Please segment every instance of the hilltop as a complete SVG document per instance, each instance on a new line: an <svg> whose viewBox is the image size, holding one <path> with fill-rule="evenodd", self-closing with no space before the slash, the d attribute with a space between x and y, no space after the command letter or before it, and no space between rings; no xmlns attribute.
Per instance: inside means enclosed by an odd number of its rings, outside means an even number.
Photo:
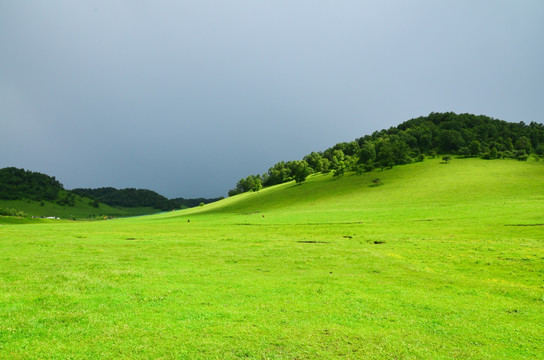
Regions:
<svg viewBox="0 0 544 360"><path fill-rule="evenodd" d="M232 196L248 192L257 192L263 188L294 181L298 184L305 182L308 176L329 175L339 179L346 174L369 174L377 170L391 169L396 166L423 162L427 159L441 159L447 162L454 156L464 158L480 158L488 160L507 159L526 161L532 156L536 161L544 157L544 125L537 123L510 123L481 115L446 113L432 113L425 117L420 117L403 122L399 126L375 132L350 142L339 143L323 151L311 153L300 160L278 162L263 175L250 175L241 179L228 194ZM109 187L90 189L78 188L68 191L54 177L11 167L0 170L0 206L6 214L27 211L32 215L51 215L62 214L69 217L122 216L153 213L206 204L223 198L209 199L169 199L151 190L130 188L120 189ZM36 204L42 207L52 205L52 209L39 209ZM382 181L376 178L376 186Z"/></svg>
<svg viewBox="0 0 544 360"><path fill-rule="evenodd" d="M105 218L151 214L168 210L197 206L201 203L208 203L219 199L169 199L151 190L130 188L122 189L116 189L112 187L92 189L77 188L72 190L65 189L64 185L53 176L14 167L0 168L0 215L17 216L22 217L29 216L77 219L82 218Z"/></svg>
<svg viewBox="0 0 544 360"><path fill-rule="evenodd" d="M162 211L165 198L156 193L146 190L136 190L131 193L133 200L129 205L110 202L103 198L98 199L92 195L80 190L67 190L55 177L37 172L13 167L0 169L0 213L6 215L48 217L73 219L80 218L95 218L127 216L150 214ZM144 203L141 199L143 197L148 201ZM142 192L145 196L138 197Z"/></svg>
<svg viewBox="0 0 544 360"><path fill-rule="evenodd" d="M294 180L299 183L304 181L308 175L315 173L331 173L335 176L342 176L345 172L353 171L359 174L378 168L382 169L422 161L427 157L435 157L439 155L456 155L466 157L478 157L489 160L500 159L512 159L526 161L531 153L544 157L544 125L534 122L527 125L523 122L511 123L481 115L450 113L434 113L406 121L397 126L375 132L371 135L366 135L353 141L340 143L323 151L313 152L301 160L281 161L270 168L267 173L260 175L250 175L237 183L235 188L229 191L229 196L249 191L257 191L261 188Z"/></svg>

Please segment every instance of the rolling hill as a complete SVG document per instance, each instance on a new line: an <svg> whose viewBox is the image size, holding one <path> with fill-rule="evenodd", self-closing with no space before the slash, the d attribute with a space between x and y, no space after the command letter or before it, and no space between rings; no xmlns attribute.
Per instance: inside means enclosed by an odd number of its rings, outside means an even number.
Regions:
<svg viewBox="0 0 544 360"><path fill-rule="evenodd" d="M544 163L535 161L456 159L445 165L438 158L358 175L347 173L342 177L316 174L300 185L290 182L242 194L200 207L141 217L92 222L41 221L32 225L0 225L0 319L0 358L163 358L220 359L363 358L367 359L420 358L526 359L539 357L544 351L543 259ZM377 186L371 181L378 176L383 184Z"/></svg>
<svg viewBox="0 0 544 360"><path fill-rule="evenodd" d="M218 214L231 214L240 219L262 222L301 223L346 223L362 221L376 221L384 212L389 220L395 219L392 214L397 212L400 219L410 215L414 221L444 218L452 222L467 217L472 221L489 221L496 223L498 219L520 223L535 221L543 215L536 208L533 212L529 204L543 196L544 162L537 161L521 162L513 160L484 160L473 158L457 158L447 164L437 159L428 159L423 162L406 165L387 170L377 170L359 175L349 173L340 178L327 174L311 175L305 183L297 184L293 181L253 192L245 193L202 207L180 212L168 213L158 218L173 218L180 216L210 216ZM371 181L378 176L383 184L377 186ZM527 204L522 199L530 200Z"/></svg>

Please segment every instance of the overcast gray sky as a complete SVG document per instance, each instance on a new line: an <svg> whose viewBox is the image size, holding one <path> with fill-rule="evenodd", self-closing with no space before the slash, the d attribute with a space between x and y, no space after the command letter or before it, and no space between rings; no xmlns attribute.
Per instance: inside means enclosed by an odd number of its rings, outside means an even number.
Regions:
<svg viewBox="0 0 544 360"><path fill-rule="evenodd" d="M544 121L544 0L474 0L414 1L314 0L144 1L0 0L0 167L14 166L55 176L69 189L76 187L132 187L152 189L168 197L224 196L245 175L263 173L276 162L299 159L306 155L431 112L451 111L483 114L511 122Z"/></svg>

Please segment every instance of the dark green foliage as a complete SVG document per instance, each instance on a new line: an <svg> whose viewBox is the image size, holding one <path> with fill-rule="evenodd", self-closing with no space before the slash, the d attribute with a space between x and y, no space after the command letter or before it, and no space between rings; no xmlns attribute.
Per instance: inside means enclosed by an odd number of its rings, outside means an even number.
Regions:
<svg viewBox="0 0 544 360"><path fill-rule="evenodd" d="M269 186L278 184L293 180L294 180L298 183L304 182L307 176L316 171L315 169L320 169L320 172L328 172L330 165L329 160L325 158L320 154L314 152L307 156L301 161L292 161L286 162L282 161L276 164L267 171L269 172L261 178L263 186Z"/></svg>
<svg viewBox="0 0 544 360"><path fill-rule="evenodd" d="M499 152L498 152L496 147L492 147L489 151L482 154L481 157L483 159L493 160L494 159L502 158L504 156L499 156Z"/></svg>
<svg viewBox="0 0 544 360"><path fill-rule="evenodd" d="M517 150L523 150L527 153L530 153L532 149L530 140L525 136L520 136L522 137L518 138L515 144L514 148Z"/></svg>
<svg viewBox="0 0 544 360"><path fill-rule="evenodd" d="M304 182L309 175L310 175L312 170L310 168L308 163L304 160L300 161L295 162L294 173L294 179L297 184Z"/></svg>
<svg viewBox="0 0 544 360"><path fill-rule="evenodd" d="M239 180L237 184L235 189L230 190L228 193L229 196L233 196L244 192L251 191L259 191L262 187L262 181L260 176L256 175L251 175L243 179Z"/></svg>
<svg viewBox="0 0 544 360"><path fill-rule="evenodd" d="M447 155L443 157L442 156L442 160L447 164L452 159L451 156Z"/></svg>
<svg viewBox="0 0 544 360"><path fill-rule="evenodd" d="M440 134L438 141L438 146L441 153L455 153L462 147L466 144L460 132L456 130L443 130Z"/></svg>
<svg viewBox="0 0 544 360"><path fill-rule="evenodd" d="M343 176L346 170L346 167L343 161L339 161L333 172L333 176L336 177Z"/></svg>
<svg viewBox="0 0 544 360"><path fill-rule="evenodd" d="M492 159L497 159L498 157L498 152L496 147L492 147L489 153L489 158Z"/></svg>
<svg viewBox="0 0 544 360"><path fill-rule="evenodd" d="M473 140L470 144L470 149L469 147L470 153L470 155L474 156L478 156L480 152L481 145L479 141L477 140Z"/></svg>
<svg viewBox="0 0 544 360"><path fill-rule="evenodd" d="M51 201L57 199L58 194L63 188L62 184L53 177L39 173L13 167L0 169L0 199L15 200L25 198L38 201L47 200Z"/></svg>
<svg viewBox="0 0 544 360"><path fill-rule="evenodd" d="M7 216L22 217L26 217L27 215L22 211L21 211L14 209L4 208L0 208L0 216Z"/></svg>
<svg viewBox="0 0 544 360"><path fill-rule="evenodd" d="M267 174L264 177L263 181L263 185L267 186L279 184L288 181L292 180L291 175L291 171L287 163L281 161L269 169Z"/></svg>
<svg viewBox="0 0 544 360"><path fill-rule="evenodd" d="M374 178L373 180L372 178L372 183L376 186L381 185L382 183L382 182L381 178Z"/></svg>
<svg viewBox="0 0 544 360"><path fill-rule="evenodd" d="M315 170L317 172L321 172L326 168L328 168L328 159L323 158L322 154L320 153L312 152L312 153L306 156L305 156L303 160L307 163L310 168Z"/></svg>
<svg viewBox="0 0 544 360"><path fill-rule="evenodd" d="M66 192L66 194L57 201L57 204L63 206L75 206L75 193L71 192Z"/></svg>
<svg viewBox="0 0 544 360"><path fill-rule="evenodd" d="M529 157L529 155L524 151L526 150L517 150L515 153L515 158L520 161L527 161Z"/></svg>
<svg viewBox="0 0 544 360"><path fill-rule="evenodd" d="M376 159L376 152L375 145L372 143L366 143L361 149L359 153L359 162L362 163L366 164L374 162Z"/></svg>
<svg viewBox="0 0 544 360"><path fill-rule="evenodd" d="M231 197L242 193L242 190L237 188L235 188L228 191L228 196Z"/></svg>
<svg viewBox="0 0 544 360"><path fill-rule="evenodd" d="M342 176L345 172L347 169L347 165L345 161L345 155L343 151L339 149L337 149L332 152L332 164L333 176L337 177L338 176Z"/></svg>
<svg viewBox="0 0 544 360"><path fill-rule="evenodd" d="M112 187L103 187L105 188L89 189L78 188L71 191L74 193L91 198L95 200L112 206L129 207L151 207L162 210L171 210L179 207L176 203L153 191L145 189L128 188L119 190Z"/></svg>
<svg viewBox="0 0 544 360"><path fill-rule="evenodd" d="M364 172L365 165L364 164L360 164L356 166L355 167L354 169L356 174L359 175L363 174Z"/></svg>

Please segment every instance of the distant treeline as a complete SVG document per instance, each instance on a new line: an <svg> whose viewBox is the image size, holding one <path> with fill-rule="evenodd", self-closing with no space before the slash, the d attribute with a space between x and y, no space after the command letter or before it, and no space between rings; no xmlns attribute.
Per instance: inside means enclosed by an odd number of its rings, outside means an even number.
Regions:
<svg viewBox="0 0 544 360"><path fill-rule="evenodd" d="M151 190L130 188L118 189L111 187L104 187L93 189L78 188L71 190L76 194L94 199L94 200L111 206L128 207L151 207L162 210L170 210L180 208L175 201L170 200L163 196Z"/></svg>
<svg viewBox="0 0 544 360"><path fill-rule="evenodd" d="M204 198L187 199L181 198L171 200L151 190L130 188L122 189L116 189L112 187L106 187L94 189L77 188L72 190L65 190L63 185L53 177L40 173L12 167L0 169L0 199L9 200L15 200L26 199L36 201L53 201L62 206L75 206L77 195L88 199L91 206L98 208L100 203L118 207L152 207L163 211L196 206L220 200L223 197L210 199Z"/></svg>
<svg viewBox="0 0 544 360"><path fill-rule="evenodd" d="M11 200L18 200L24 198L37 201L46 200L52 201L57 199L60 191L64 189L62 184L53 177L39 173L13 167L0 169L0 199Z"/></svg>
<svg viewBox="0 0 544 360"><path fill-rule="evenodd" d="M175 203L176 203L178 208L187 208L199 206L201 204L205 204L221 200L224 197L220 197L216 198L200 198L188 199L182 198L170 199Z"/></svg>
<svg viewBox="0 0 544 360"><path fill-rule="evenodd" d="M367 135L350 142L339 143L325 151L313 152L300 160L286 162L282 161L272 166L264 175L251 175L240 180L234 189L229 191L229 196L248 191L257 191L264 186L274 185L294 180L298 183L303 182L310 173L332 173L336 176L341 176L347 171L354 171L360 173L371 171L376 168L382 169L424 160L425 156L435 157L439 154L453 154L468 157L480 157L486 159L511 158L523 161L528 159L530 154L544 155L544 125L534 122L527 124L523 122L511 123L481 115L449 113L432 113L428 116L412 119L394 127Z"/></svg>

